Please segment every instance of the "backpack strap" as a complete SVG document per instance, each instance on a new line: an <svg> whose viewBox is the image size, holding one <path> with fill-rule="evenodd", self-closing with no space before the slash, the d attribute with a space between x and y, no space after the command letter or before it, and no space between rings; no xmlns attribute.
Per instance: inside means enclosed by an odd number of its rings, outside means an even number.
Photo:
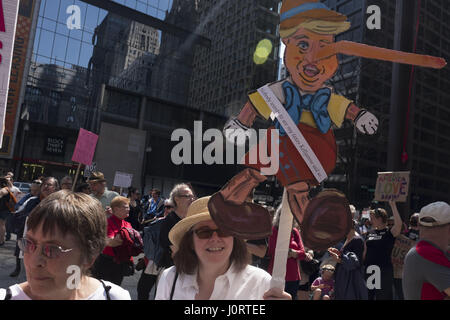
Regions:
<svg viewBox="0 0 450 320"><path fill-rule="evenodd" d="M170 296L170 300L173 300L173 298L175 287L177 281L178 275L178 271L176 271L176 272L173 284L171 290Z"/></svg>
<svg viewBox="0 0 450 320"><path fill-rule="evenodd" d="M99 280L102 284L104 288L107 299L107 300L111 300L109 292L112 287L111 286L107 286L104 282L103 280Z"/></svg>
<svg viewBox="0 0 450 320"><path fill-rule="evenodd" d="M11 300L12 298L12 292L10 288L8 287L6 290L6 294L4 300Z"/></svg>

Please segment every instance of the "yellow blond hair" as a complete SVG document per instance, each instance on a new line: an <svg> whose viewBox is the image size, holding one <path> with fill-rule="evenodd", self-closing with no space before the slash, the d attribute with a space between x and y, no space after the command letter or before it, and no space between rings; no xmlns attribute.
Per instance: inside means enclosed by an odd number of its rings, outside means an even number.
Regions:
<svg viewBox="0 0 450 320"><path fill-rule="evenodd" d="M351 24L349 21L328 21L324 20L310 19L312 20L305 21L294 27L285 29L280 29L280 34L281 38L287 38L291 36L296 33L298 29L303 28L309 31L324 35L336 35L346 31L350 28Z"/></svg>

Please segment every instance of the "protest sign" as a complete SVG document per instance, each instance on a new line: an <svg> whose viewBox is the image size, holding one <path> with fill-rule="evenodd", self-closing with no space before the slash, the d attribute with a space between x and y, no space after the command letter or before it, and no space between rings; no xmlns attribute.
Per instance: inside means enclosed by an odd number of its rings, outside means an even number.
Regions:
<svg viewBox="0 0 450 320"><path fill-rule="evenodd" d="M369 219L370 221L370 208L365 208L362 210L361 219Z"/></svg>
<svg viewBox="0 0 450 320"><path fill-rule="evenodd" d="M378 177L376 185L375 194L375 199L373 200L388 202L386 201L402 202L406 202L408 194L409 184L409 178L410 172L378 172Z"/></svg>
<svg viewBox="0 0 450 320"><path fill-rule="evenodd" d="M2 144L3 138L3 134L5 130L5 120L7 112L7 104L8 100L12 101L15 91L9 92L10 77L13 53L14 42L17 22L19 1L17 0L11 0L6 2L0 1L0 147ZM12 110L8 110L10 114Z"/></svg>
<svg viewBox="0 0 450 320"><path fill-rule="evenodd" d="M395 240L395 241L391 256L394 272L394 278L401 279L403 270L404 260L406 255L411 248L415 245L415 241L403 235L399 235Z"/></svg>
<svg viewBox="0 0 450 320"><path fill-rule="evenodd" d="M92 164L92 162L94 155L98 139L98 135L95 134L80 127L80 129L77 141L74 152L72 157L72 161L79 163L73 184L72 190L74 190L78 177L81 166L82 163L88 166Z"/></svg>
<svg viewBox="0 0 450 320"><path fill-rule="evenodd" d="M133 177L133 174L126 173L122 172L116 171L113 185L117 187L123 188L127 188L131 186Z"/></svg>
<svg viewBox="0 0 450 320"><path fill-rule="evenodd" d="M94 155L96 146L98 139L98 135L84 129L80 128L79 134L73 155L72 161L87 165L91 165Z"/></svg>
<svg viewBox="0 0 450 320"><path fill-rule="evenodd" d="M92 172L93 172L97 171L97 164L96 162L92 162L92 164L88 166L85 166L84 172L84 176L85 178L89 178Z"/></svg>

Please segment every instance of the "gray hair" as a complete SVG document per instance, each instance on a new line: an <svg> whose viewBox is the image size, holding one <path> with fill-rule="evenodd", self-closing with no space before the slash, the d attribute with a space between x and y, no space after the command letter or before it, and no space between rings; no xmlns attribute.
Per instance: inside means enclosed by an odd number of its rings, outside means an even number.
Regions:
<svg viewBox="0 0 450 320"><path fill-rule="evenodd" d="M71 182L69 183L73 183L73 180L71 176L64 176L61 180L61 182L60 180L61 185L69 181Z"/></svg>
<svg viewBox="0 0 450 320"><path fill-rule="evenodd" d="M174 198L180 194L181 190L186 189L186 188L192 191L192 189L190 185L183 183L181 183L174 186L170 193L169 200L173 203L175 208L177 207L177 204Z"/></svg>

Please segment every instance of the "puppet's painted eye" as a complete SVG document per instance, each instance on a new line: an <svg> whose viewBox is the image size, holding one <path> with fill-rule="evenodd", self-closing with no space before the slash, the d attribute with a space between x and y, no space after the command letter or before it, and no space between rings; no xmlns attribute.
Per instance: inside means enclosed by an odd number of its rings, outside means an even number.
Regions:
<svg viewBox="0 0 450 320"><path fill-rule="evenodd" d="M302 42L299 42L298 47L303 50L307 50L309 47L309 43L304 41L300 41Z"/></svg>

